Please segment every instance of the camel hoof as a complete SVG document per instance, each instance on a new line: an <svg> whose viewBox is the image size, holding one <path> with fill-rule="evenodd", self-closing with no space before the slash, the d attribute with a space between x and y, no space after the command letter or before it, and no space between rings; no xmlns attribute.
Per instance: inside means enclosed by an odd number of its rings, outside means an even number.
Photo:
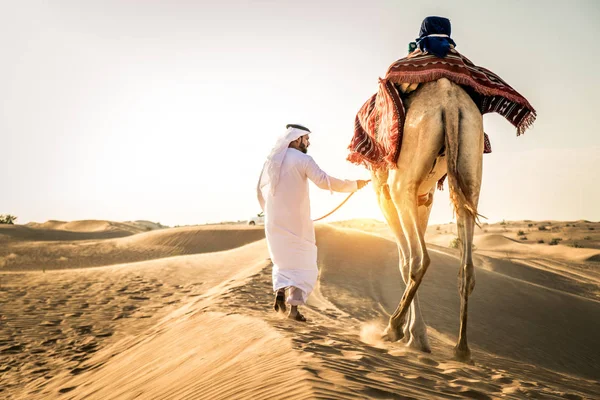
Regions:
<svg viewBox="0 0 600 400"><path fill-rule="evenodd" d="M427 339L423 340L417 340L412 337L408 342L406 346L412 349L413 349L426 353L431 353L431 348L429 344Z"/></svg>
<svg viewBox="0 0 600 400"><path fill-rule="evenodd" d="M387 341L394 342L403 339L404 335L402 329L395 329L388 325L384 331L382 337L382 339Z"/></svg>
<svg viewBox="0 0 600 400"><path fill-rule="evenodd" d="M454 360L471 365L475 365L474 364L471 358L471 353L469 347L461 348L457 345L454 349Z"/></svg>

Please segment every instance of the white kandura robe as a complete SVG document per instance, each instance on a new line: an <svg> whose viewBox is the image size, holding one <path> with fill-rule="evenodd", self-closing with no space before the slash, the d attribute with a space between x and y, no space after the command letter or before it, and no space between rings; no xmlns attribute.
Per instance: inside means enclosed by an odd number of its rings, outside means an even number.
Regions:
<svg viewBox="0 0 600 400"><path fill-rule="evenodd" d="M265 175L264 170L259 183L258 195L259 201L265 213L265 229L267 242L273 265L272 277L274 292L281 288L294 287L301 290L301 301L298 293L293 293L288 300L292 305L305 304L318 279L317 258L317 250L313 222L311 218L308 178L320 188L338 192L352 192L357 190L357 180L341 180L330 176L320 169L312 157L292 148L288 148L280 170L279 180L273 194L270 183L263 186Z"/></svg>

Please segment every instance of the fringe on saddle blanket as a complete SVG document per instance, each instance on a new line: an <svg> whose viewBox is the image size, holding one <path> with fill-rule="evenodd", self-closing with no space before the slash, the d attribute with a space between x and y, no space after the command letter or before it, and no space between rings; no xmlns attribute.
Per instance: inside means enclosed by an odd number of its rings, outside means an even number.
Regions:
<svg viewBox="0 0 600 400"><path fill-rule="evenodd" d="M405 115L405 110L400 92L404 93L415 89L419 84L446 78L464 87L482 113L498 112L517 128L517 135L520 135L535 122L536 112L526 99L499 77L487 69L476 66L469 60L453 49L443 59L428 53L422 53L418 48L407 57L399 60L390 66L385 78L380 80L379 91L366 101L356 116L354 134L349 148L350 154L347 159L352 162L374 170L382 168L395 168L400 153ZM485 135L485 153L491 152L489 138ZM438 184L438 188L443 184L444 176Z"/></svg>

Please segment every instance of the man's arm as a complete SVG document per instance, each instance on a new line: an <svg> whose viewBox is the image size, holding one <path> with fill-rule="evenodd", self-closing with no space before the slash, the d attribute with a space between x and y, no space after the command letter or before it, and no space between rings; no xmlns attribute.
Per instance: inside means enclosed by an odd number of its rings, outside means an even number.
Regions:
<svg viewBox="0 0 600 400"><path fill-rule="evenodd" d="M308 178L320 188L322 189L340 192L353 192L363 187L367 181L343 180L330 176L322 170L321 170L312 157L307 156L306 174Z"/></svg>

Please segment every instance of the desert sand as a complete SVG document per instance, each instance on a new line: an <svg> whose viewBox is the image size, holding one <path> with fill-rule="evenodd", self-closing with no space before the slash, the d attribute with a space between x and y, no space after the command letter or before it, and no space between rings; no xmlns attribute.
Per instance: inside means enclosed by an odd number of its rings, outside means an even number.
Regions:
<svg viewBox="0 0 600 400"><path fill-rule="evenodd" d="M457 285L458 251L450 246L457 232L454 223L429 227L426 239L433 260L419 292L424 318L429 327L432 354L407 349L402 342L383 342L379 336L404 291L395 244L386 224L371 220L316 224L320 277L305 313L308 323L294 322L272 311L271 265L262 227L215 225L167 228L146 222L76 221L8 226L0 224L0 397L7 399L254 399L356 399L492 398L600 399L600 224L587 221L510 221L480 226L475 237L476 286L470 301L468 334L474 363L470 365L451 360L458 329L459 299Z"/></svg>

